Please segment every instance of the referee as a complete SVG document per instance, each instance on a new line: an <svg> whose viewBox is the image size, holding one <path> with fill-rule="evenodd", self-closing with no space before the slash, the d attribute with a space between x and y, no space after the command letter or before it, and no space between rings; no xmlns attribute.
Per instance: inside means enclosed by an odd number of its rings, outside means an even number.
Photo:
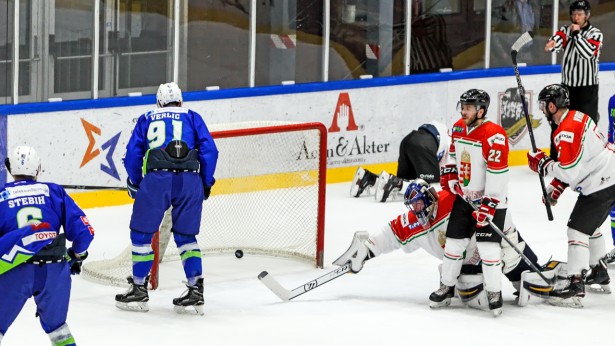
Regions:
<svg viewBox="0 0 615 346"><path fill-rule="evenodd" d="M591 6L588 0L576 0L570 4L570 13L571 24L562 26L550 39L545 46L545 52L558 52L564 50L562 62L562 83L569 89L570 103L569 109L580 111L588 115L597 124L599 119L598 108L598 65L603 36L600 30L593 26L589 22ZM556 151L552 140L551 157L557 159ZM552 133L558 125L551 123Z"/></svg>

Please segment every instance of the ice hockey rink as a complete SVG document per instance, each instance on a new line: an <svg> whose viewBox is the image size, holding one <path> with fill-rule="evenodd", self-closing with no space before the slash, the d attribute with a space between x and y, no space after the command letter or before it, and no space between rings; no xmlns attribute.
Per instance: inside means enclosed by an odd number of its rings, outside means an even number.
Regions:
<svg viewBox="0 0 615 346"><path fill-rule="evenodd" d="M609 333L615 310L615 296L588 292L582 310L537 304L521 308L515 305L512 285L503 281L504 313L497 319L487 312L466 308L456 298L450 307L432 311L428 305L428 295L439 286L438 261L422 250L409 254L398 251L370 260L359 274L343 276L288 302L282 302L256 278L265 269L287 288L295 288L336 268L330 263L345 251L356 230L376 231L405 209L401 200L378 203L371 197L349 198L349 183L327 185L326 214L325 269L317 269L305 263L286 259L245 255L241 260L229 255L204 257L205 293L205 316L179 315L173 312L171 300L184 292L183 273L180 261L163 263L160 289L150 292L150 311L146 313L120 311L114 305L114 294L123 292L124 288L100 285L74 276L68 324L79 345L430 345L466 344L477 345L545 345L611 344ZM541 264L551 258L566 261L566 222L577 195L568 189L553 210L556 220L549 222L543 205L538 177L525 167L513 167L510 176L510 209L520 232L539 257ZM129 244L128 225L131 205L86 210L97 235L90 249L90 259L112 258ZM49 345L49 340L35 317L35 305L31 298L5 337L2 345ZM607 250L612 248L610 229L607 222L602 227ZM241 216L242 211L238 210L229 218Z"/></svg>

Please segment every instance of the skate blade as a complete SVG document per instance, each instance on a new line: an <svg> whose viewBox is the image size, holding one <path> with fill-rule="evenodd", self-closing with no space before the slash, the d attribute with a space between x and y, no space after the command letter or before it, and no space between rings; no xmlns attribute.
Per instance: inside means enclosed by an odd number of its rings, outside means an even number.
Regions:
<svg viewBox="0 0 615 346"><path fill-rule="evenodd" d="M139 312L147 312L149 311L149 307L147 302L137 302L127 303L116 301L115 306L116 304L116 307L122 310L128 311Z"/></svg>
<svg viewBox="0 0 615 346"><path fill-rule="evenodd" d="M496 318L500 316L501 314L502 316L503 309L501 308L495 308L497 309L490 310L494 317Z"/></svg>
<svg viewBox="0 0 615 346"><path fill-rule="evenodd" d="M451 304L451 300L449 297L441 302L430 302L429 306L433 309L437 309L449 306Z"/></svg>
<svg viewBox="0 0 615 346"><path fill-rule="evenodd" d="M174 305L173 309L176 313L180 314L191 315L197 315L201 316L204 315L204 307L203 305L199 305L183 306Z"/></svg>
<svg viewBox="0 0 615 346"><path fill-rule="evenodd" d="M365 173L365 170L360 167L358 167L351 185L350 194L351 197L358 197L361 195L360 188L359 184Z"/></svg>
<svg viewBox="0 0 615 346"><path fill-rule="evenodd" d="M559 297L551 297L547 300L549 304L555 306L571 308L583 308L583 305L580 297L573 297L564 299Z"/></svg>
<svg viewBox="0 0 615 346"><path fill-rule="evenodd" d="M593 284L595 285L586 285L586 290L594 293L603 294L611 294L612 292L610 288L609 284L603 285Z"/></svg>

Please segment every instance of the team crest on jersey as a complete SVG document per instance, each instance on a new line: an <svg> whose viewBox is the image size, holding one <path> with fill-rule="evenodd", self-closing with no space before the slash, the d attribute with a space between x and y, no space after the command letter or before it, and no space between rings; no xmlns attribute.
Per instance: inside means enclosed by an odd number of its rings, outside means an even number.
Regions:
<svg viewBox="0 0 615 346"><path fill-rule="evenodd" d="M471 157L469 152L464 149L464 150L461 155L461 161L459 175L459 179L461 183L462 183L464 187L469 185L471 178Z"/></svg>
<svg viewBox="0 0 615 346"><path fill-rule="evenodd" d="M457 133L461 133L463 132L463 128L460 126L454 126L452 130L452 132Z"/></svg>
<svg viewBox="0 0 615 346"><path fill-rule="evenodd" d="M505 91L498 93L498 117L500 125L504 128L509 139L512 144L516 143L524 136L527 131L525 116L522 103L517 88L510 88ZM525 97L528 107L528 111L533 129L540 125L540 120L533 119L532 110L532 91L525 91Z"/></svg>

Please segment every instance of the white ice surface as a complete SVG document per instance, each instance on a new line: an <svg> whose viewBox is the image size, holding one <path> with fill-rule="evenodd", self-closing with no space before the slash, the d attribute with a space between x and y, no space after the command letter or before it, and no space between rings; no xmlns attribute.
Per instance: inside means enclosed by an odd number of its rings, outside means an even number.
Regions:
<svg viewBox="0 0 615 346"><path fill-rule="evenodd" d="M345 275L289 302L282 302L256 279L259 273L265 269L287 288L294 288L335 268L330 263L346 249L356 230L376 231L405 208L399 200L376 204L372 197L349 198L349 183L327 185L325 255L325 269L316 269L307 264L290 260L246 255L241 260L231 256L204 256L205 292L205 316L184 316L173 313L171 301L183 291L181 262L163 263L161 289L150 292L150 310L147 314L121 311L114 306L114 294L122 292L123 288L104 286L74 276L68 323L79 345L392 345L451 345L458 344L481 345L608 345L613 342L609 332L615 312L615 295L586 294L583 310L532 304L523 308L514 305L513 287L504 282L504 314L496 319L486 312L466 308L457 300L448 308L432 311L428 306L428 295L438 287L438 260L421 251L411 254L399 251L370 260L358 275ZM566 261L566 221L576 199L576 193L567 190L554 210L555 221L549 222L543 205L537 176L524 167L511 168L510 208L520 232L544 263L551 257ZM128 224L131 206L88 209L87 214L97 233L89 253L93 259L113 257L129 243ZM48 345L49 341L35 317L35 305L31 298L7 333L1 345ZM607 250L612 248L610 230L606 222L602 227Z"/></svg>

